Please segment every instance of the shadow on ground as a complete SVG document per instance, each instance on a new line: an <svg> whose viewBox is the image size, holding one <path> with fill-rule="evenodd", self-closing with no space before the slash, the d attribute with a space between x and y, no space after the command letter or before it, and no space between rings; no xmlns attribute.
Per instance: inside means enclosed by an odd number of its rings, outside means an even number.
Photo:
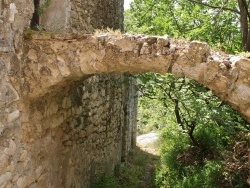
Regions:
<svg viewBox="0 0 250 188"><path fill-rule="evenodd" d="M145 151L138 147L136 147L131 153L129 157L128 161L122 169L121 172L119 180L122 188L156 188L155 182L156 176L156 170L160 160L160 156L152 154Z"/></svg>

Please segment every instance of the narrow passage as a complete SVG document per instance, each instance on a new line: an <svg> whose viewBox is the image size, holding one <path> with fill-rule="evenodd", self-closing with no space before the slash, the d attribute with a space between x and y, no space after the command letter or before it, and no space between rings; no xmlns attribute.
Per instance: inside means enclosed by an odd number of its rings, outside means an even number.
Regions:
<svg viewBox="0 0 250 188"><path fill-rule="evenodd" d="M155 181L155 173L160 160L159 153L159 145L158 134L154 133L149 133L147 134L141 135L137 137L137 146L133 151L130 156L128 162L125 166L121 175L120 179L121 187L124 188L156 188Z"/></svg>
<svg viewBox="0 0 250 188"><path fill-rule="evenodd" d="M139 150L146 152L146 155L148 155L148 161L145 161L145 168L144 175L142 181L140 185L141 188L151 188L156 187L155 184L155 173L157 166L159 162L159 153L160 155L159 148L159 137L157 133L150 133L142 135L141 135L137 137L137 145Z"/></svg>

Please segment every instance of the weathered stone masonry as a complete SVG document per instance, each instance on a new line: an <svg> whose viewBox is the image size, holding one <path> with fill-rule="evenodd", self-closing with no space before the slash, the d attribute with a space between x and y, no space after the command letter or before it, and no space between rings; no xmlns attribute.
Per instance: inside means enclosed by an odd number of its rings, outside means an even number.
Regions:
<svg viewBox="0 0 250 188"><path fill-rule="evenodd" d="M78 36L74 35L56 35L34 34L26 44L25 50L28 50L24 56L27 67L34 72L33 79L27 78L27 82L29 86L29 92L26 94L32 97L36 97L50 90L55 87L59 87L64 80L74 80L78 77L107 72L126 72L137 73L151 71L162 73L171 73L177 76L186 76L199 82L211 89L218 96L224 101L228 102L231 106L237 110L250 122L250 87L249 83L250 63L249 59L212 51L206 43L196 41L190 42L171 40L167 37L162 37L139 35L131 35L127 34L121 35L114 34L88 35L82 35ZM42 59L51 59L53 63L41 64L50 70L59 70L65 76L57 76L56 72L51 71L51 75L44 76L40 78L39 69L33 65L34 60L40 66L42 61L38 57L41 50L43 52ZM83 52L88 55L83 56ZM74 52L74 56L69 54ZM57 69L52 68L57 66Z"/></svg>
<svg viewBox="0 0 250 188"><path fill-rule="evenodd" d="M124 120L124 111L123 111L125 100L122 95L126 87L121 87L122 81L121 76L115 76L111 79L108 75L99 77L94 76L84 81L80 81L69 87L62 88L61 92L52 92L55 94L48 94L33 100L29 106L30 108L28 113L27 122L22 123L23 137L22 141L30 145L28 150L32 153L30 157L43 169L44 177L44 184L38 184L41 180L35 185L39 187L59 187L63 186L68 187L72 186L79 187L86 186L88 182L94 181L95 175L103 172L103 169L107 173L112 171L121 159L121 149L122 139L121 139ZM49 179L52 184L46 184ZM112 80L119 77L115 82Z"/></svg>
<svg viewBox="0 0 250 188"><path fill-rule="evenodd" d="M115 29L119 29L123 30L123 0L63 0L53 0L51 5L46 9L46 14L41 16L41 24L47 31L60 32L64 31L65 32L76 33L80 32L81 33L93 33L94 29L99 28L107 28L107 27Z"/></svg>
<svg viewBox="0 0 250 188"><path fill-rule="evenodd" d="M53 1L44 14L39 19L39 24L53 34L36 33L24 34L24 30L29 29L34 10L33 1L1 0L0 7L0 187L90 187L101 172L112 172L121 161L125 161L129 150L134 144L136 117L136 90L134 86L135 79L122 74L126 72L136 73L150 71L162 73L170 72L177 76L185 76L198 81L213 90L215 94L241 112L248 121L250 121L250 64L249 59L222 54L218 52L212 52L207 44L199 42L188 42L171 40L167 37L159 37L139 35L135 36L130 35L110 34L90 35L93 29L107 26L115 28L122 28L122 1L114 0L74 0Z"/></svg>
<svg viewBox="0 0 250 188"><path fill-rule="evenodd" d="M34 61L27 62L24 56L28 50L23 39L23 31L29 29L34 9L33 1L1 0L0 5L0 125L0 187L90 187L103 172L112 173L114 169L121 161L126 160L127 154L133 143L135 130L136 116L133 110L136 105L136 92L132 84L133 79L121 74L102 74L98 76L88 75L76 76L72 79L66 79L57 86L53 86L45 92L40 92L42 88L32 92L41 94L32 97L29 93L31 88L28 79L37 79L33 70L36 66L39 70L39 79L52 73L56 73L60 77L65 77L63 64L61 70L56 69L48 69L45 65L52 63L51 59L43 60L45 64L41 65ZM87 0L79 1L55 1L46 9L46 13L39 18L39 23L48 31L58 32L85 33L93 32L94 28L108 27L122 28L122 19L123 1L112 1ZM39 60L44 57L42 51L38 56Z"/></svg>

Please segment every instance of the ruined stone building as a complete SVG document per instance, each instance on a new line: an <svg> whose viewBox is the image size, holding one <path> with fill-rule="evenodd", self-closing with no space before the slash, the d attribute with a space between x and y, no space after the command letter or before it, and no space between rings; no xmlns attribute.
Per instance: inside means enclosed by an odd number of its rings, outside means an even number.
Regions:
<svg viewBox="0 0 250 188"><path fill-rule="evenodd" d="M42 14L34 14L34 8L45 5L45 1L29 0L20 1L16 0L0 0L0 7L0 142L0 187L16 187L20 188L31 187L47 188L52 187L89 187L102 172L111 173L121 162L125 161L134 138L134 129L136 121L136 108L137 102L136 91L133 85L134 80L123 74L103 74L96 76L76 76L72 79L65 80L43 92L42 84L33 90L28 82L37 79L31 75L37 74L30 68L32 67L39 71L39 77L48 76L55 73L57 77L64 77L68 73L62 64L61 70L56 67L50 69L45 65L39 65L33 60L30 67L26 67L27 63L24 57L26 53L33 54L25 49L24 31L28 31L30 27L42 27L47 31L55 33L91 33L96 28L108 27L116 29L122 29L123 15L123 0L52 0L49 6L45 6ZM34 58L43 58L43 51ZM57 63L61 63L59 55ZM53 82L53 80L46 80L45 82ZM52 61L49 58L43 61Z"/></svg>
<svg viewBox="0 0 250 188"><path fill-rule="evenodd" d="M228 103L250 121L250 59L212 52L207 44L195 41L189 42L171 40L167 37L162 37L113 33L92 35L94 29L109 27L115 29L123 29L123 0L51 0L51 4L46 0L0 0L0 187L7 188L33 188L90 187L102 173L111 173L118 168L122 161L126 161L128 153L135 143L137 98L137 93L134 78L125 73L137 73L151 71L162 73L171 73L177 76L184 76L196 80L212 90L224 101ZM41 32L33 33L29 28L36 28ZM34 11L40 4L39 14Z"/></svg>

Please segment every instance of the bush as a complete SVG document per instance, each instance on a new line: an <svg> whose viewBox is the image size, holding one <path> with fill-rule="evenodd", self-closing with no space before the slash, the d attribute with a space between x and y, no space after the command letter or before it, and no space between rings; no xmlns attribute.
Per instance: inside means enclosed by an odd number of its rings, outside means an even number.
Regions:
<svg viewBox="0 0 250 188"><path fill-rule="evenodd" d="M113 175L102 175L97 181L97 182L94 187L95 188L120 188L119 182L115 176Z"/></svg>
<svg viewBox="0 0 250 188"><path fill-rule="evenodd" d="M214 188L219 187L223 179L222 167L223 167L222 163L221 158L217 153L221 151L223 147L217 144L221 141L216 139L215 142L211 142L214 136L219 136L214 132L210 134L211 130L209 130L202 132L197 132L197 135L206 137L200 137L199 142L201 145L200 147L196 147L192 146L189 140L187 135L182 132L177 125L167 127L163 132L162 136L164 140L161 151L162 155L162 166L158 169L157 178L157 187L162 188L168 188L166 187L175 188ZM209 146L204 154L204 144ZM213 152L213 150L218 150L217 152ZM222 130L218 129L217 131L219 132Z"/></svg>

